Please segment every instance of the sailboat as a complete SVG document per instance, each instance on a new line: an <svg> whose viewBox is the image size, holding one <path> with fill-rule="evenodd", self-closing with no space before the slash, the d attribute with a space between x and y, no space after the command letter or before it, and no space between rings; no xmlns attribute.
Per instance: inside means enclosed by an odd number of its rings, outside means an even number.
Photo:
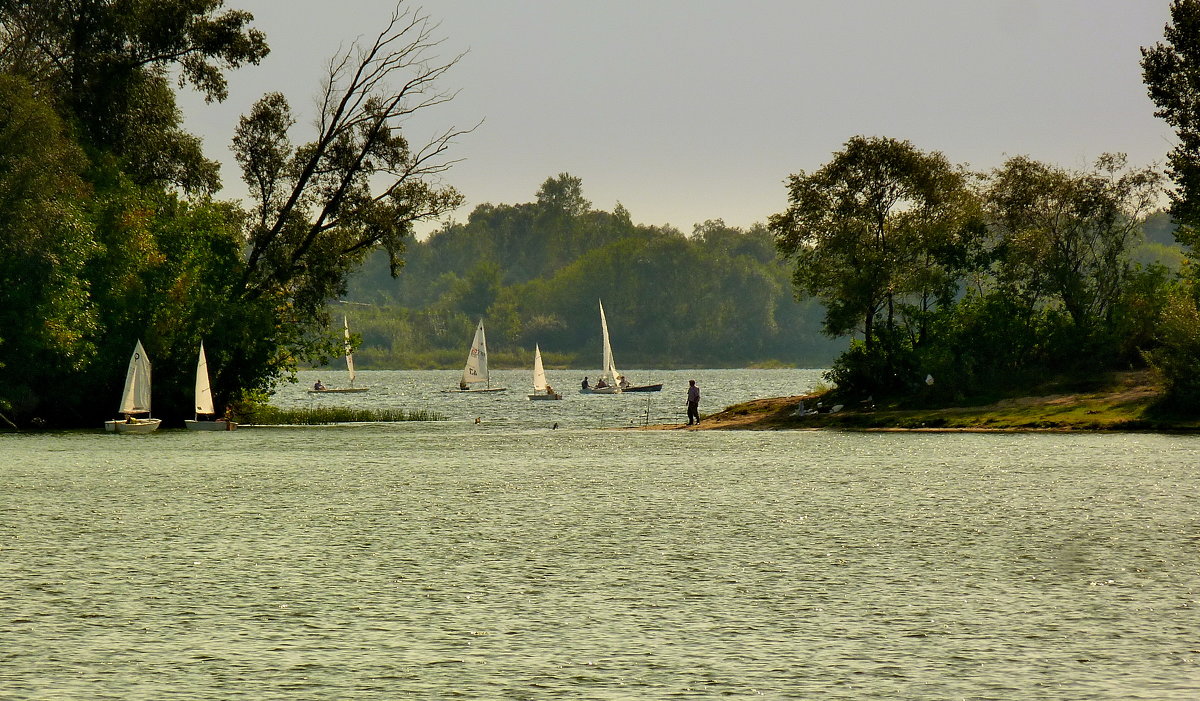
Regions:
<svg viewBox="0 0 1200 701"><path fill-rule="evenodd" d="M548 385L546 376L543 365L539 346L535 343L535 351L533 369L533 392L527 395L529 400L562 400L562 394L556 392Z"/></svg>
<svg viewBox="0 0 1200 701"><path fill-rule="evenodd" d="M482 318L477 327L458 389L446 391L471 392L489 392L506 391L506 387L491 387L487 358L486 338Z"/></svg>
<svg viewBox="0 0 1200 701"><path fill-rule="evenodd" d="M581 393L606 394L618 394L624 392L656 392L662 389L662 383L636 386L631 385L615 366L604 309L601 301L599 306L603 343L602 372L601 377L596 384L581 389Z"/></svg>
<svg viewBox="0 0 1200 701"><path fill-rule="evenodd" d="M128 433L149 433L154 431L161 425L161 419L150 417L151 379L151 368L140 340L138 340L128 365L125 384L121 401L120 412L125 418L105 422L105 430L109 432ZM135 414L145 414L146 418L138 418Z"/></svg>
<svg viewBox="0 0 1200 701"><path fill-rule="evenodd" d="M215 417L216 412L213 401L205 351L202 340L200 345L196 372L194 397L195 403L195 418L191 420L185 420L186 429L214 431L234 430L238 424L225 418L212 418L201 420L201 416Z"/></svg>
<svg viewBox="0 0 1200 701"><path fill-rule="evenodd" d="M327 387L319 382L308 391L311 393L355 393L368 391L369 387L356 387L354 384L356 375L351 347L347 318L343 315L344 335L344 347L346 364L350 383L350 387L335 388Z"/></svg>

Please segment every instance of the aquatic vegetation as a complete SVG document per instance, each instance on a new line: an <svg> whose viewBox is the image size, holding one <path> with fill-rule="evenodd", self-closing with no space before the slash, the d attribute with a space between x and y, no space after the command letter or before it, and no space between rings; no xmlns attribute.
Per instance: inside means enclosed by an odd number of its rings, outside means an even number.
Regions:
<svg viewBox="0 0 1200 701"><path fill-rule="evenodd" d="M254 408L252 413L243 418L243 423L250 425L319 425L339 423L378 423L416 421L444 421L445 417L435 412L424 409L411 410L405 409L336 407L286 409L267 405Z"/></svg>

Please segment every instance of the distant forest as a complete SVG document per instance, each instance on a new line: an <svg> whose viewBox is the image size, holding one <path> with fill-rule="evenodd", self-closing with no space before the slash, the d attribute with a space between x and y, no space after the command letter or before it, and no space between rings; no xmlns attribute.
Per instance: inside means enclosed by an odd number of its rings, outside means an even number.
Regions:
<svg viewBox="0 0 1200 701"><path fill-rule="evenodd" d="M594 209L585 197L582 180L565 173L547 179L529 204L479 204L464 223L450 223L424 240L409 242L398 277L392 277L386 253L376 253L350 278L348 294L330 310L348 317L352 332L362 341L354 356L358 367L369 369L446 368L462 364L476 322L484 319L493 367L521 367L530 363L535 342L551 366L584 368L600 365L599 299L604 302L617 362L626 367L827 367L847 345L822 333L823 306L813 298L797 301L791 279L794 267L778 256L772 234L761 224L744 231L717 220L695 225L689 236L672 227L633 224L630 213L619 203L611 213ZM1135 253L1136 260L1178 267L1182 254L1173 239L1170 218L1159 212L1146 220L1146 241Z"/></svg>
<svg viewBox="0 0 1200 701"><path fill-rule="evenodd" d="M595 210L585 198L581 180L566 173L547 179L529 204L479 204L464 223L450 223L424 240L408 243L403 270L393 279L386 255L374 255L350 281L345 303L334 307L333 314L346 313L363 344L354 357L362 368L429 368L462 365L477 320L484 319L493 366L528 366L536 342L551 366L584 368L600 364L599 300L604 303L617 361L627 367L731 367L767 365L825 367L845 346L820 334L822 310L817 301L795 301L788 267L776 254L772 235L761 225L745 231L716 220L697 225L689 237L674 228L635 224L622 204L610 212Z"/></svg>

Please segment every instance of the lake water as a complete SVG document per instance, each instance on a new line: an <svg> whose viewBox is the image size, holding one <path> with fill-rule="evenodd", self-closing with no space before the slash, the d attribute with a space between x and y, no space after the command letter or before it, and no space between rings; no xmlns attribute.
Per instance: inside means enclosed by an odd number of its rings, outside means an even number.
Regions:
<svg viewBox="0 0 1200 701"><path fill-rule="evenodd" d="M223 434L164 430L146 437L80 432L0 437L0 699L710 699L1200 699L1200 513L1196 488L1200 437L1163 435L616 431L602 429L664 417L681 420L685 379L695 376L705 393L704 412L732 399L798 393L817 379L813 371L709 371L629 373L636 380L664 379L669 390L654 398L575 394L582 373L550 373L567 398L539 405L523 400L526 373L501 376L517 392L475 397L441 394L456 373L362 373L367 395L310 398L300 385L281 389L279 404L349 400L439 411L447 421L306 428L251 428Z"/></svg>
<svg viewBox="0 0 1200 701"><path fill-rule="evenodd" d="M364 405L393 408L427 408L455 422L481 420L481 425L504 431L545 428L559 422L560 428L614 428L663 423L686 423L685 402L689 379L695 379L702 390L701 412L708 413L754 398L797 395L811 390L821 379L821 370L622 370L634 384L664 383L663 391L656 393L631 393L623 395L581 394L579 386L587 371L547 370L548 383L565 397L560 401L528 401L526 395L532 391L531 371L491 371L491 386L508 388L506 392L488 393L446 392L457 387L462 371L380 371L360 372L357 384L372 387L366 394L313 394L308 391L317 379L329 386L347 386L346 372L300 372L297 383L278 388L274 403L286 407ZM594 383L597 375L591 372L589 380Z"/></svg>

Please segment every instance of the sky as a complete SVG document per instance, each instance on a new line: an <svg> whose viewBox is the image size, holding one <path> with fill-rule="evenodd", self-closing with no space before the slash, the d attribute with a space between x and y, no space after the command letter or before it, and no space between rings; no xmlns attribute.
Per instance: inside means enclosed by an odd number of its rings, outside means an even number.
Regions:
<svg viewBox="0 0 1200 701"><path fill-rule="evenodd" d="M462 222L477 205L532 202L542 181L564 172L579 178L593 208L611 211L619 201L640 225L669 225L689 234L695 224L717 219L744 229L787 208L785 180L789 174L819 169L855 134L906 139L923 151L941 151L950 161L986 171L1019 154L1071 169L1085 169L1104 152L1125 152L1134 167L1162 164L1175 139L1170 128L1155 116L1141 79L1139 48L1161 41L1170 0L503 0L429 0L404 4L437 22L443 60L467 52L440 84L458 95L449 103L423 112L405 128L411 142L451 127L479 126L456 142L451 157L461 160L443 178L467 199L449 218ZM273 51L259 66L245 66L230 73L230 97L222 104L208 105L192 93L180 96L188 128L204 138L207 155L223 163L224 198L237 199L246 194L228 146L239 116L267 91L284 92L298 116L294 142L311 139L315 100L329 59L356 40L371 42L396 5L393 0L226 0L227 7L251 11Z"/></svg>

